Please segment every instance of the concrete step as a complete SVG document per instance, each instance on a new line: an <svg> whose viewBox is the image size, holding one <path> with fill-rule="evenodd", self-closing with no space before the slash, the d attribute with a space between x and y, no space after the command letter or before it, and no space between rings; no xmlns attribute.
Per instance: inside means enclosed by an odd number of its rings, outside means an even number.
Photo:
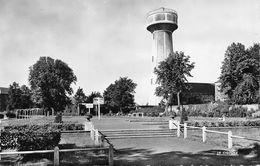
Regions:
<svg viewBox="0 0 260 166"><path fill-rule="evenodd" d="M112 137L117 136L147 136L148 134L148 136L163 135L174 135L174 133L118 133L114 134L104 134L108 137L114 136Z"/></svg>
<svg viewBox="0 0 260 166"><path fill-rule="evenodd" d="M105 138L110 139L127 139L142 138L152 138L167 137L173 137L176 135L170 134L166 135L143 135L129 136L109 136Z"/></svg>
<svg viewBox="0 0 260 166"><path fill-rule="evenodd" d="M128 129L126 130L122 129L118 129L116 130L104 130L100 131L105 135L107 139L117 139L134 138L144 138L161 137L171 137L176 135L174 130L164 129L137 129L139 130L133 129Z"/></svg>
<svg viewBox="0 0 260 166"><path fill-rule="evenodd" d="M133 132L147 132L145 131L150 132L167 131L172 131L174 130L164 129L116 129L112 130L101 130L101 132L128 132L126 131Z"/></svg>
<svg viewBox="0 0 260 166"><path fill-rule="evenodd" d="M124 132L102 132L101 130L102 134L106 135L117 134L134 134L132 133L137 134L145 134L143 133L148 134L154 134L159 133L163 134L168 133L176 133L173 131L165 131L151 132L128 132L130 131L126 132L128 131Z"/></svg>

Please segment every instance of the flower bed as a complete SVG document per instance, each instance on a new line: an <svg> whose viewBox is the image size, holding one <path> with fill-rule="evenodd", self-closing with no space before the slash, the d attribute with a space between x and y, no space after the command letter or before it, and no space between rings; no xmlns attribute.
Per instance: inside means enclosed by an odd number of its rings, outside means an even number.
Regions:
<svg viewBox="0 0 260 166"><path fill-rule="evenodd" d="M249 126L260 127L260 119L251 119L249 120L235 120L219 121L209 121L203 120L195 121L197 120L192 121L188 121L187 124L189 126L193 126L200 127L204 126L209 127L232 127Z"/></svg>

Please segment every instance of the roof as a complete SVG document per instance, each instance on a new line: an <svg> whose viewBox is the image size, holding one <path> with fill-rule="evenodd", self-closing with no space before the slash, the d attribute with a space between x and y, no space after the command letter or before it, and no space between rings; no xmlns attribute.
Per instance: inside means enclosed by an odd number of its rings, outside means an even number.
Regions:
<svg viewBox="0 0 260 166"><path fill-rule="evenodd" d="M190 86L191 87L190 92L194 93L198 93L208 95L214 95L215 93L215 88L214 84L208 83L188 83Z"/></svg>
<svg viewBox="0 0 260 166"><path fill-rule="evenodd" d="M0 88L0 94L8 94L9 88L1 87Z"/></svg>
<svg viewBox="0 0 260 166"><path fill-rule="evenodd" d="M151 11L146 15L148 16L153 14L162 13L173 13L177 15L177 12L175 10L167 8L162 7Z"/></svg>

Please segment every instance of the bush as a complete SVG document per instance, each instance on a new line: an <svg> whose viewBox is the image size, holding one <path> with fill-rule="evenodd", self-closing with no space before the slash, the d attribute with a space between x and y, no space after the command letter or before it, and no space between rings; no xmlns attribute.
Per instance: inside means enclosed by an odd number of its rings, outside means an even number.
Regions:
<svg viewBox="0 0 260 166"><path fill-rule="evenodd" d="M65 123L61 124L57 124L59 127L58 128L64 131L69 130L83 130L84 128L83 124L68 123Z"/></svg>
<svg viewBox="0 0 260 166"><path fill-rule="evenodd" d="M17 149L18 151L39 150L54 149L55 145L56 147L60 141L61 134L59 129L53 125L25 125L23 126L11 126L5 127L5 129L2 133L0 137L1 137L1 145L2 149Z"/></svg>
<svg viewBox="0 0 260 166"><path fill-rule="evenodd" d="M0 114L0 119L3 119L4 118L4 114Z"/></svg>
<svg viewBox="0 0 260 166"><path fill-rule="evenodd" d="M165 109L161 107L157 106L158 107L152 107L142 108L131 112L131 113L136 112L142 112L145 114L143 115L150 116L154 117L159 116L159 113L163 113Z"/></svg>
<svg viewBox="0 0 260 166"><path fill-rule="evenodd" d="M188 113L185 109L184 107L181 111L181 123L183 123L183 121L188 121Z"/></svg>
<svg viewBox="0 0 260 166"><path fill-rule="evenodd" d="M218 127L224 127L224 122L218 122Z"/></svg>
<svg viewBox="0 0 260 166"><path fill-rule="evenodd" d="M245 108L241 106L237 107L231 107L231 108L228 113L229 116L232 117L246 117L247 115L247 108Z"/></svg>
<svg viewBox="0 0 260 166"><path fill-rule="evenodd" d="M11 112L7 112L6 115L8 118L16 118L16 114Z"/></svg>
<svg viewBox="0 0 260 166"><path fill-rule="evenodd" d="M54 123L62 123L62 113L60 112L59 111L55 117Z"/></svg>
<svg viewBox="0 0 260 166"><path fill-rule="evenodd" d="M254 126L252 127L258 126L259 128L260 124L260 120L258 119L253 119L255 120L239 121L235 120L231 121L214 121L216 122L212 121L211 122L207 121L194 121L188 122L186 123L190 126L201 127L203 126L208 127L230 127L247 126Z"/></svg>

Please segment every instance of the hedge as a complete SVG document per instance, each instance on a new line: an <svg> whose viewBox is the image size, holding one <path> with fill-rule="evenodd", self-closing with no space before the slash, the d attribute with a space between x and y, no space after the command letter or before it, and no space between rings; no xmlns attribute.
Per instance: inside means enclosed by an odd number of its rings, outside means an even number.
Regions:
<svg viewBox="0 0 260 166"><path fill-rule="evenodd" d="M203 127L203 126L208 127L231 127L248 126L258 126L259 128L260 124L260 120L258 119L259 120L255 120L239 121L218 121L214 122L202 121L197 121L187 122L187 124L188 126Z"/></svg>
<svg viewBox="0 0 260 166"><path fill-rule="evenodd" d="M16 118L16 114L12 112L7 112L6 115L8 118Z"/></svg>
<svg viewBox="0 0 260 166"><path fill-rule="evenodd" d="M209 104L193 105L189 105L187 108L188 116L194 116L213 117L221 117L224 115L227 117L252 117L252 114L258 111L256 110L248 110L242 106L231 106L224 103L219 103L215 104Z"/></svg>
<svg viewBox="0 0 260 166"><path fill-rule="evenodd" d="M41 150L52 149L59 144L61 136L60 131L61 130L52 125L26 125L22 126L11 126L5 127L5 128L1 133L1 137L0 135L1 141L1 148L4 149L15 149L19 151L37 150Z"/></svg>
<svg viewBox="0 0 260 166"><path fill-rule="evenodd" d="M5 129L9 129L10 127L12 128L16 128L28 126L40 126L49 125L53 126L58 129L63 131L66 130L82 130L84 129L84 125L79 123L70 122L56 123L46 121L44 122L40 122L39 120L38 124L35 122L24 122L26 124L20 124L23 122L10 123L9 122L9 126L5 126Z"/></svg>

